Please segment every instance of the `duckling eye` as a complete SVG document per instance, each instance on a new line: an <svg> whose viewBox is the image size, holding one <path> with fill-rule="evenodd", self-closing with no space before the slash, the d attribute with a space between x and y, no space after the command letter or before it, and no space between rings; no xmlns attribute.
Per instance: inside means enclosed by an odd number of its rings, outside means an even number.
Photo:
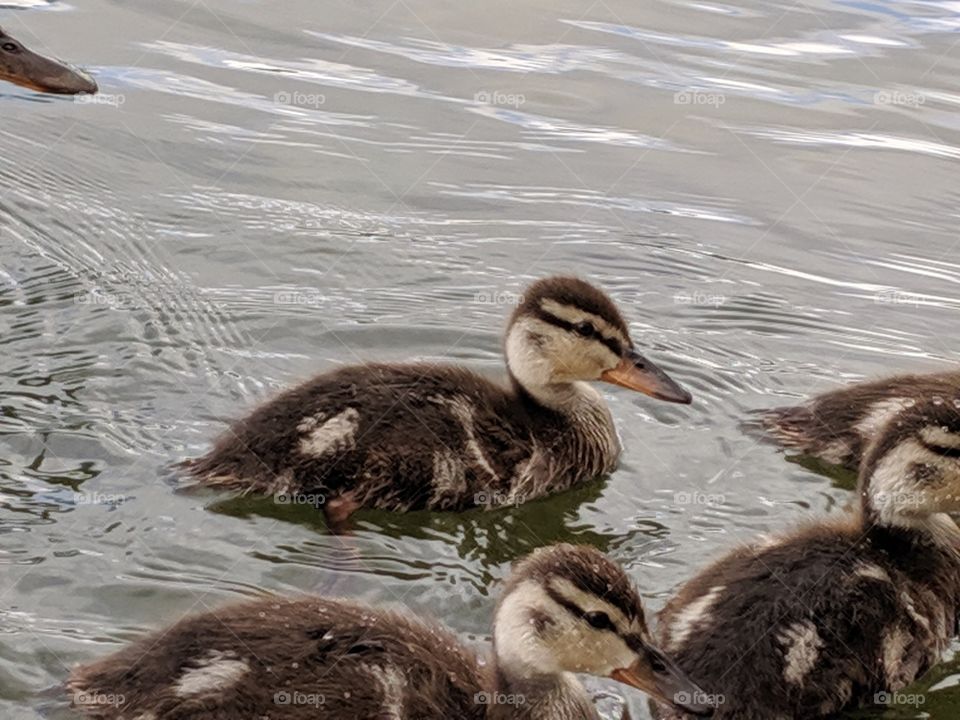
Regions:
<svg viewBox="0 0 960 720"><path fill-rule="evenodd" d="M595 329L592 323L588 321L584 321L579 323L574 326L574 330L580 335L584 337L589 337L595 334Z"/></svg>
<svg viewBox="0 0 960 720"><path fill-rule="evenodd" d="M607 614L601 611L593 611L584 613L583 617L585 621L595 629L604 630L613 630L615 629L612 622Z"/></svg>
<svg viewBox="0 0 960 720"><path fill-rule="evenodd" d="M12 53L17 53L21 50L17 44L11 42L7 42L0 45L4 51Z"/></svg>

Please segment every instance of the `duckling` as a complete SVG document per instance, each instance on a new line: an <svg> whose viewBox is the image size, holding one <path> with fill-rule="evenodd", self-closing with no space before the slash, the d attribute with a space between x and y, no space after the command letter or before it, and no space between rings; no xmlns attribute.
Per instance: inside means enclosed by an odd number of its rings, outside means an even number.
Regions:
<svg viewBox="0 0 960 720"><path fill-rule="evenodd" d="M926 375L904 375L858 384L821 394L802 405L761 411L758 420L748 425L762 430L768 438L786 448L853 471L858 469L864 451L879 435L887 421L902 409L927 398L951 397L960 392L960 372L953 371Z"/></svg>
<svg viewBox="0 0 960 720"><path fill-rule="evenodd" d="M40 92L62 94L96 93L98 89L96 82L87 74L54 60L33 52L0 28L0 79Z"/></svg>
<svg viewBox="0 0 960 720"><path fill-rule="evenodd" d="M633 389L665 401L689 403L692 396L637 351L619 310L603 291L576 277L550 277L531 284L512 316L506 332L505 351L510 384L507 388L463 368L428 364L371 364L346 367L322 374L266 403L230 428L207 455L180 464L202 486L266 494L296 502L297 496L318 500L333 527L361 507L397 511L424 509L453 511L526 502L613 471L621 449L610 412L602 396L587 381L600 380Z"/></svg>
<svg viewBox="0 0 960 720"><path fill-rule="evenodd" d="M960 598L960 532L948 513L960 511L960 416L951 396L947 402L920 401L891 418L867 451L860 471L858 510L809 525L783 537L739 548L695 576L669 601L659 616L658 637L662 646L718 706L714 718L743 720L808 719L830 716L844 709L882 701L883 693L900 690L936 663L956 633ZM662 706L660 717L675 720L686 715Z"/></svg>
<svg viewBox="0 0 960 720"><path fill-rule="evenodd" d="M281 720L448 720L452 719L597 720L599 716L574 672L610 677L671 703L673 697L695 697L699 692L651 642L640 597L622 569L594 548L562 544L538 550L516 564L494 613L492 660L487 664L446 630L403 614L320 597L258 599L187 618L104 659L75 669L68 682L74 709L101 720L234 720L238 718ZM711 708L692 702L681 703L685 711L702 714Z"/></svg>

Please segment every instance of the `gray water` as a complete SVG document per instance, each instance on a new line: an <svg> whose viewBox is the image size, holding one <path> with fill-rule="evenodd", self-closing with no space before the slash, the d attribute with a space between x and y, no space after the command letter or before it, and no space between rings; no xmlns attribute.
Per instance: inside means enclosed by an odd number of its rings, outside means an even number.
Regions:
<svg viewBox="0 0 960 720"><path fill-rule="evenodd" d="M68 5L29 1L0 5L0 24L32 46L89 67L102 87L97 102L74 102L0 85L0 608L0 717L69 717L62 706L34 695L63 681L71 664L97 657L184 614L263 592L331 591L440 617L469 641L486 641L497 584L514 558L559 539L595 544L626 566L653 611L706 560L754 536L845 507L851 484L815 474L744 435L737 425L750 409L781 404L866 376L949 367L957 354L960 265L955 259L960 145L960 2L794 2L491 0L482 3L398 2L75 0ZM574 272L593 278L621 302L638 342L697 396L691 407L670 406L604 387L627 449L618 473L560 497L488 515L362 514L352 544L327 534L312 510L176 493L170 463L201 452L224 424L272 393L316 372L363 359L445 358L489 373L501 370L500 335L514 295L535 277ZM956 719L960 710L960 663L946 662L917 685L925 704L867 711L861 717ZM641 696L627 692L637 717L647 717Z"/></svg>

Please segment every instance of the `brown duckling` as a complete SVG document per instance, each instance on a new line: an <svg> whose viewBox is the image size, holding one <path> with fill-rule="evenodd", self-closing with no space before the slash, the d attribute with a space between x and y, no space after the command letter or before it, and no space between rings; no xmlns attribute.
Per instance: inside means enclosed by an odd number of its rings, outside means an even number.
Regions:
<svg viewBox="0 0 960 720"><path fill-rule="evenodd" d="M960 511L960 417L952 394L944 402L920 401L891 418L866 453L859 478L859 510L817 522L785 536L737 549L687 582L659 615L658 634L662 647L718 705L714 718L745 720L803 720L831 716L841 710L882 701L883 694L899 690L936 664L956 633L960 595L960 531L947 513ZM686 715L664 706L660 717L675 719Z"/></svg>
<svg viewBox="0 0 960 720"><path fill-rule="evenodd" d="M57 61L33 52L0 28L0 79L40 92L62 94L96 93L98 89L96 82L87 74Z"/></svg>
<svg viewBox="0 0 960 720"><path fill-rule="evenodd" d="M449 631L402 614L319 597L257 599L184 619L165 630L151 635L106 658L76 669L68 682L75 710L102 720L228 720L263 718L274 720L449 720L454 719L597 720L597 712L575 673L609 677L641 689L665 702L700 693L651 642L639 594L620 567L596 550L585 546L559 545L541 549L516 564L494 613L492 658L485 664ZM691 701L683 704L684 710L702 714L710 709Z"/></svg>
<svg viewBox="0 0 960 720"><path fill-rule="evenodd" d="M857 470L864 451L878 436L888 419L904 408L928 398L952 398L960 392L960 371L925 375L905 375L857 384L818 395L803 405L777 408L761 412L757 423L767 437L786 448L850 470Z"/></svg>
<svg viewBox="0 0 960 720"><path fill-rule="evenodd" d="M359 507L399 511L423 509L454 511L527 502L614 470L621 449L611 414L601 394L587 383L600 380L630 388L669 402L690 403L691 396L636 350L627 326L616 306L601 290L575 277L551 277L531 284L508 324L505 347L510 384L507 388L460 367L428 364L371 364L345 367L320 375L278 396L232 426L207 455L181 464L201 485L317 502L335 526Z"/></svg>

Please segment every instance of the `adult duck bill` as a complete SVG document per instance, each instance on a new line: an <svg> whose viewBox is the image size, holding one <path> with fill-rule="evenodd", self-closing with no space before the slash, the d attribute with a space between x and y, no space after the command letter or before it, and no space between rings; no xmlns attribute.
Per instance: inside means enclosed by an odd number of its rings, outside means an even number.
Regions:
<svg viewBox="0 0 960 720"><path fill-rule="evenodd" d="M39 54L27 48L0 28L0 78L20 86L40 92L62 94L96 93L98 89L97 83L87 74L58 61Z"/></svg>
<svg viewBox="0 0 960 720"><path fill-rule="evenodd" d="M618 366L603 373L600 380L637 391L664 401L686 404L692 403L692 395L672 379L660 368L635 350L631 348L625 352Z"/></svg>
<svg viewBox="0 0 960 720"><path fill-rule="evenodd" d="M615 670L610 674L611 679L636 688L658 701L678 708L687 713L699 716L708 716L713 714L715 706L708 703L709 698L677 665L659 650L651 645L644 643L637 660L629 667Z"/></svg>

